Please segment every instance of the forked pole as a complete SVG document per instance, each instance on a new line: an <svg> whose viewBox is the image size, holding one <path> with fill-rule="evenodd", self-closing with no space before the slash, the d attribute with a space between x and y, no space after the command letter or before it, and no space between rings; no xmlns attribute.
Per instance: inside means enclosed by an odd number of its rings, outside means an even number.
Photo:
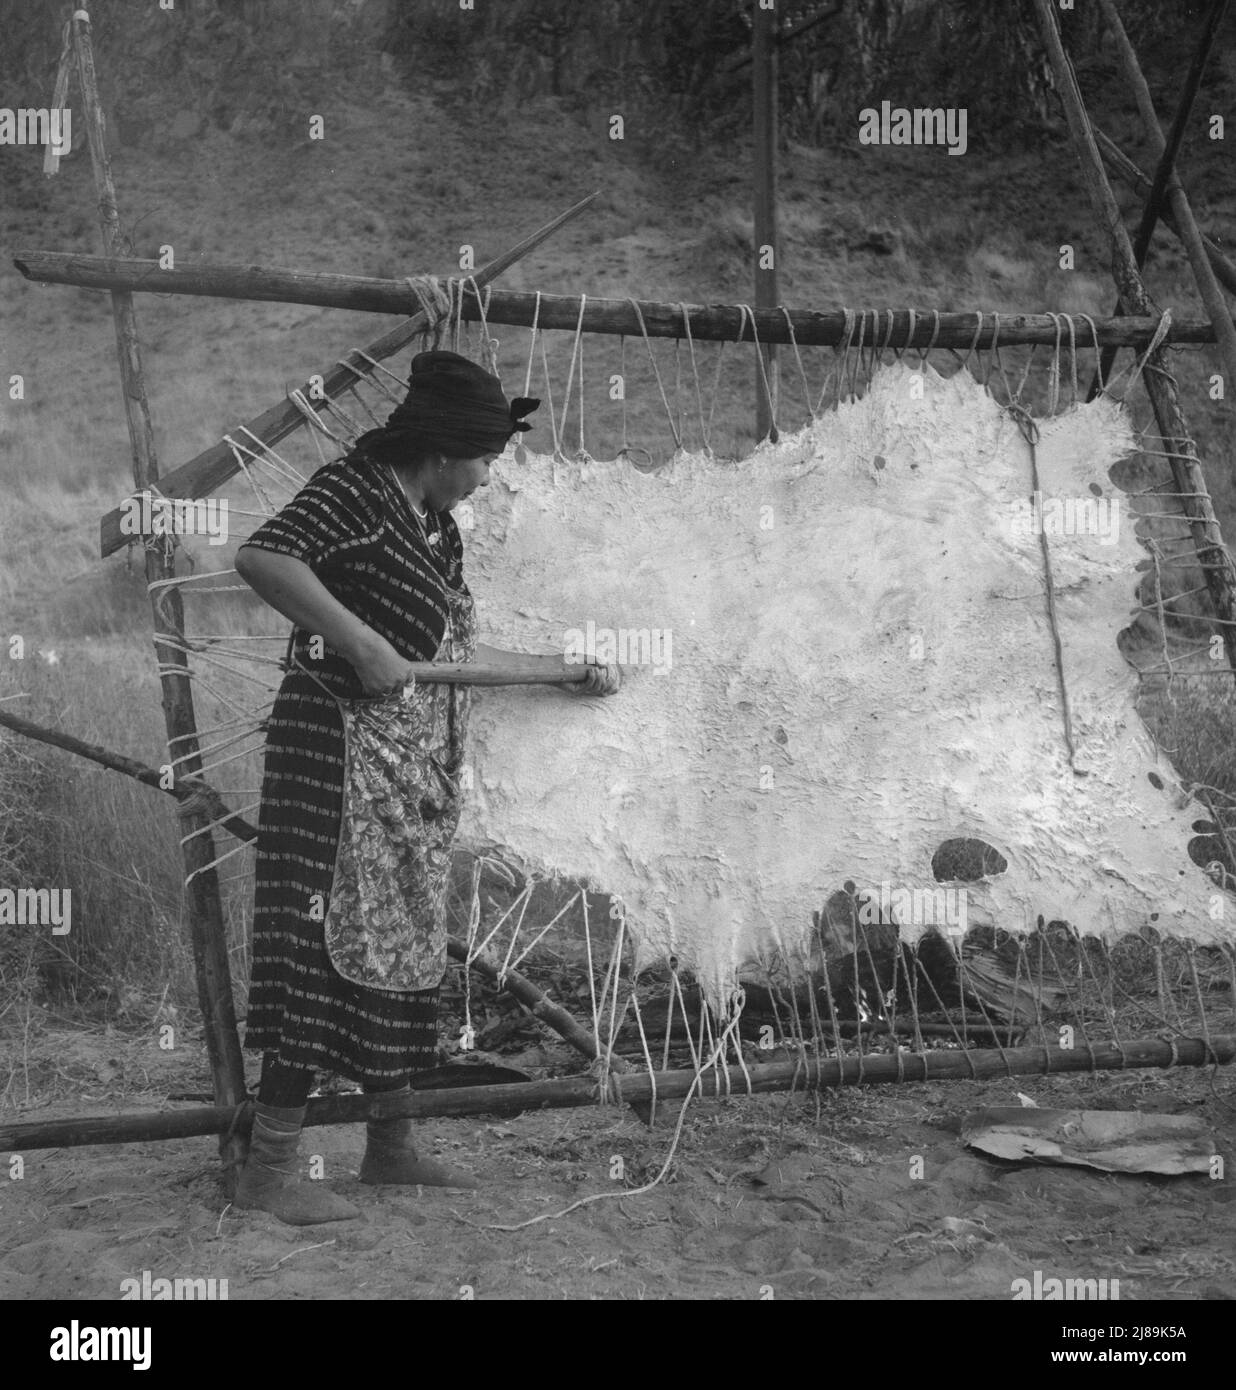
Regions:
<svg viewBox="0 0 1236 1390"><path fill-rule="evenodd" d="M216 855L210 813L188 801L180 805L187 919L216 1108L229 1114L246 1099L243 1059L237 1026L224 920L218 881L213 865ZM169 754L182 775L192 777L201 771L193 696L185 653L183 603L174 584L160 602L160 589L150 588L156 655L160 672ZM132 294L113 290L111 298L126 416L132 450L134 483L139 491L151 489L160 477ZM77 9L72 18L72 48L82 92L104 250L109 255L124 255L129 248L121 225L105 138L105 124L98 93L88 13ZM219 1143L228 1197L247 1150L247 1140L229 1126L221 1130ZM145 570L148 587L175 577L175 551L171 544L146 544Z"/></svg>

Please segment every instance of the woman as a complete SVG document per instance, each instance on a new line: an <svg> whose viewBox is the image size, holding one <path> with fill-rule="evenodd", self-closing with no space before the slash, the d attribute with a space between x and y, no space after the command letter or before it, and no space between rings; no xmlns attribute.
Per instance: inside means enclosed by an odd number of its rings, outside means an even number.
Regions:
<svg viewBox="0 0 1236 1390"><path fill-rule="evenodd" d="M334 1070L360 1082L367 1093L408 1094L411 1074L436 1061L438 991L445 967L444 895L452 841L459 819L458 773L462 767L470 691L466 686L411 682L409 662L507 661L516 655L476 643L473 601L462 575L462 546L451 508L489 480L489 467L539 401L506 399L498 379L454 352L433 351L413 358L407 398L381 428L364 434L349 457L321 468L290 504L239 548L235 568L261 596L294 623L286 673L269 719L257 856L253 959L245 1047L264 1053L251 1145L233 1203L299 1225L356 1217L360 1209L317 1183L300 1182L295 1175L299 1136L315 1068ZM361 1182L476 1187L469 1177L416 1154L410 1118L369 1121ZM620 684L617 667L595 667L579 684L560 687L574 694L613 694Z"/></svg>

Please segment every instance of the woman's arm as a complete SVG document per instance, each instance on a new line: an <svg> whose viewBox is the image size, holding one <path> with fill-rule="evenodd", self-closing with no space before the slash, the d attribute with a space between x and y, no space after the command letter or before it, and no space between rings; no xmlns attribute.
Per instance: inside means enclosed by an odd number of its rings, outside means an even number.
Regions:
<svg viewBox="0 0 1236 1390"><path fill-rule="evenodd" d="M294 557L265 550L255 546L241 546L234 562L238 574L269 604L303 630L322 637L324 642L353 666L367 694L380 694L403 684L410 664L393 646L349 610L327 590L308 565Z"/></svg>

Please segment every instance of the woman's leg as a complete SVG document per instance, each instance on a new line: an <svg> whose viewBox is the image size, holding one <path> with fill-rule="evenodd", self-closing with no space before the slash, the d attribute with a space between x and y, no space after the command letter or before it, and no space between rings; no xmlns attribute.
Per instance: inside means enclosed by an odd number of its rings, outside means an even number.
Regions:
<svg viewBox="0 0 1236 1390"><path fill-rule="evenodd" d="M395 1117L367 1121L366 1148L359 1179L368 1185L413 1184L459 1188L475 1188L479 1184L466 1174L431 1159L421 1159L412 1142L412 1118ZM430 1067L437 1056L437 1016L438 990L413 993L409 998L409 1011L417 1020L409 1036L407 1056L411 1069ZM412 1094L411 1075L367 1079L362 1082L364 1093L391 1099Z"/></svg>
<svg viewBox="0 0 1236 1390"><path fill-rule="evenodd" d="M306 1105L313 1081L313 1072L306 1068L301 1068L281 1062L276 1053L268 1052L263 1055L263 1063L257 1099L264 1105L286 1108L298 1108Z"/></svg>
<svg viewBox="0 0 1236 1390"><path fill-rule="evenodd" d="M297 1174L297 1154L313 1073L309 1070L283 1064L273 1052L265 1053L248 1159L240 1177L234 1203L240 1209L265 1211L287 1224L306 1225L359 1217L361 1210L319 1183L302 1181Z"/></svg>
<svg viewBox="0 0 1236 1390"><path fill-rule="evenodd" d="M413 1120L409 1117L368 1120L366 1128L366 1148L359 1176L362 1182L371 1185L423 1185L474 1189L480 1185L467 1174L434 1160L420 1157L412 1142ZM388 1100L412 1095L411 1083L406 1080L393 1086L388 1082L363 1083L366 1094L380 1095Z"/></svg>

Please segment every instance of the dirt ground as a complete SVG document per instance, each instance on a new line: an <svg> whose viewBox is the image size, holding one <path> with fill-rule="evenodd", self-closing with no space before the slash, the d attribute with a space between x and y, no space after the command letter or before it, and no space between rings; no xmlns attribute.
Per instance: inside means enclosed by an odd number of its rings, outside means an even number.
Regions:
<svg viewBox="0 0 1236 1390"><path fill-rule="evenodd" d="M647 1192L633 1191L658 1173L672 1144L677 1102L649 1129L627 1108L548 1111L422 1123L423 1147L471 1171L484 1183L477 1193L363 1188L356 1179L364 1136L359 1125L308 1130L301 1155L322 1154L326 1182L363 1208L360 1220L302 1229L227 1208L220 1193L213 1139L28 1152L20 1181L0 1170L0 1299L118 1299L125 1279L226 1279L228 1299L1010 1299L1012 1280L1034 1276L1120 1279L1119 1299L1211 1300L1236 1298L1236 1090L1232 1071L1113 1074L851 1089L815 1096L776 1095L692 1103L667 1177ZM1046 1105L1203 1115L1226 1161L1226 1178L1130 1176L987 1159L961 1145L962 1117L983 1105L1016 1105L1018 1090ZM6 1108L5 1122L157 1108L169 1088L134 1089L132 1052L111 1063L123 1100L99 1090ZM605 1194L564 1214L572 1202Z"/></svg>

